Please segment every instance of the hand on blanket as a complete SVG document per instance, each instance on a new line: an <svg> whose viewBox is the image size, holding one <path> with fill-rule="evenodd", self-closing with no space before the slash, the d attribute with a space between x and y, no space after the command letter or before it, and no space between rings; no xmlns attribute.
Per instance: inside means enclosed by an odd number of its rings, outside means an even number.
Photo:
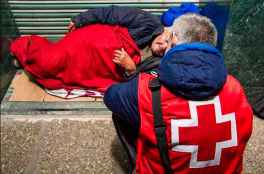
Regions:
<svg viewBox="0 0 264 174"><path fill-rule="evenodd" d="M67 27L69 33L70 32L71 32L75 30L76 28L75 24L72 20Z"/></svg>
<svg viewBox="0 0 264 174"><path fill-rule="evenodd" d="M125 50L123 48L120 50L115 50L114 53L114 57L113 62L117 64L126 69L126 71L130 74L131 74L136 70L136 66L135 63Z"/></svg>

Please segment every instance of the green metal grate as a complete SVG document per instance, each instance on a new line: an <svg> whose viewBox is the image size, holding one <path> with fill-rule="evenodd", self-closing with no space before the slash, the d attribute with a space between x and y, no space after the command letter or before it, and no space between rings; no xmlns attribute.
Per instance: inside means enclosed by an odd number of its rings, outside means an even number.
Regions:
<svg viewBox="0 0 264 174"><path fill-rule="evenodd" d="M27 0L19 0L15 1L9 0L8 3L10 9L17 26L20 35L25 35L36 34L47 37L52 40L56 40L64 35L67 31L67 27L72 17L88 9L100 7L104 7L112 5L117 5L135 7L143 9L152 13L156 15L160 15L170 7L179 5L183 2L192 2L197 4L202 5L213 0L150 0L113 0L109 1L103 0L92 1L88 0L80 0L76 1L70 0L65 1L59 0L48 1L34 0L29 1ZM229 3L231 0L217 0L217 2L222 3Z"/></svg>

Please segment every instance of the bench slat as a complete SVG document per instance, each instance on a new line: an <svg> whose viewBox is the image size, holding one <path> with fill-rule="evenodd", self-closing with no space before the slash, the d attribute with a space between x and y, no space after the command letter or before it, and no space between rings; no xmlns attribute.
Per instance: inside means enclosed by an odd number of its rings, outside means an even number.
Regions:
<svg viewBox="0 0 264 174"><path fill-rule="evenodd" d="M64 21L38 21L33 23L32 21L27 21L23 22L23 21L21 22L17 21L16 24L18 27L36 27L51 26L66 26L70 23L68 21L70 20L68 19Z"/></svg>
<svg viewBox="0 0 264 174"><path fill-rule="evenodd" d="M103 7L113 5L111 4L89 4L83 3L85 4L10 4L10 8L15 9L23 9L21 10L30 9L83 9L92 8ZM157 8L168 8L172 6L168 4L118 4L121 6L125 6L143 8L152 8L150 9Z"/></svg>
<svg viewBox="0 0 264 174"><path fill-rule="evenodd" d="M37 35L42 34L63 34L67 33L67 29L61 29L45 30L36 30L38 29L25 30L21 29L23 30L20 30L20 33L25 35L26 34L30 35L31 34L39 34Z"/></svg>

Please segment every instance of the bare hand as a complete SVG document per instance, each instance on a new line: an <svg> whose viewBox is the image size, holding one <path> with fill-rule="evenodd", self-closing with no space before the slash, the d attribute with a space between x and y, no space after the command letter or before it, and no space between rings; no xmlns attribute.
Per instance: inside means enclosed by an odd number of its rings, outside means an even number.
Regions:
<svg viewBox="0 0 264 174"><path fill-rule="evenodd" d="M75 30L76 28L75 23L72 21L71 21L68 26L67 28L69 33L70 32L71 32Z"/></svg>
<svg viewBox="0 0 264 174"><path fill-rule="evenodd" d="M114 57L113 62L119 65L124 68L125 68L128 73L132 73L136 70L136 66L134 62L125 50L123 48L120 50L115 50L114 53Z"/></svg>

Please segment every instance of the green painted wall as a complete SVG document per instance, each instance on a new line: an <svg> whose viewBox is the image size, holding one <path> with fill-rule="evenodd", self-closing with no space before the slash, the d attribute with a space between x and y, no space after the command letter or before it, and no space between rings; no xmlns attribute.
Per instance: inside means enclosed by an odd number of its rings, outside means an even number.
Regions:
<svg viewBox="0 0 264 174"><path fill-rule="evenodd" d="M16 37L14 36L18 35L18 31L17 30L7 3L7 0L1 0L0 8L0 102L2 98L13 76L15 72L15 68L12 65L12 60L9 54L8 53L8 46L10 42L10 39Z"/></svg>
<svg viewBox="0 0 264 174"><path fill-rule="evenodd" d="M262 112L264 114L264 51L264 0L234 0L231 10L230 22L228 27L228 31L225 38L224 52L225 56L225 61L228 67L230 73L239 79L245 88L250 101L258 112Z"/></svg>

